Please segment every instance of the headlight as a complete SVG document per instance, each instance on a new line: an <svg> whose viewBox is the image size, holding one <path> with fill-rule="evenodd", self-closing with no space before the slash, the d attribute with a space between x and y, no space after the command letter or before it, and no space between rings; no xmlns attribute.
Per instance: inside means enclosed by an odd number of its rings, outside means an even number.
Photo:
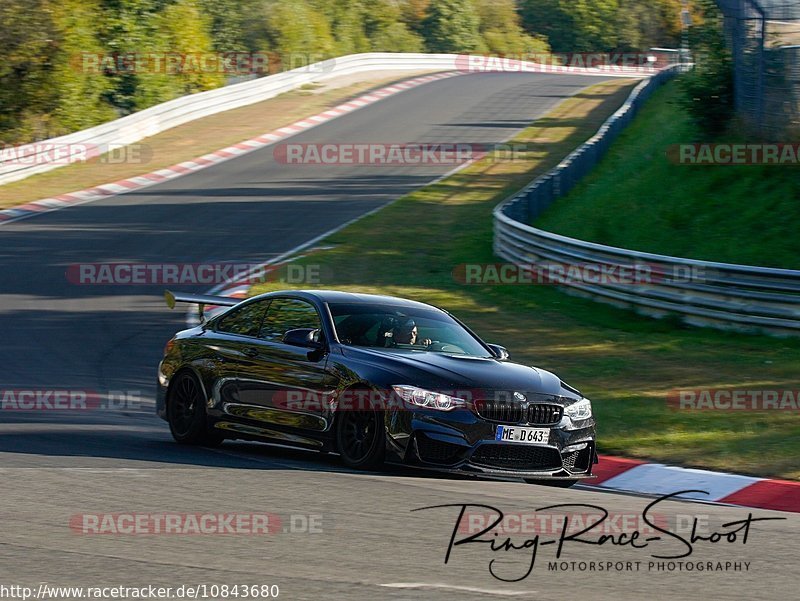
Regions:
<svg viewBox="0 0 800 601"><path fill-rule="evenodd" d="M565 408L565 414L573 420L584 420L590 418L592 415L592 409L590 399L583 399Z"/></svg>
<svg viewBox="0 0 800 601"><path fill-rule="evenodd" d="M395 393L405 401L421 407L425 407L443 411L449 411L458 408L466 407L466 401L462 399L408 385L396 385L392 387Z"/></svg>

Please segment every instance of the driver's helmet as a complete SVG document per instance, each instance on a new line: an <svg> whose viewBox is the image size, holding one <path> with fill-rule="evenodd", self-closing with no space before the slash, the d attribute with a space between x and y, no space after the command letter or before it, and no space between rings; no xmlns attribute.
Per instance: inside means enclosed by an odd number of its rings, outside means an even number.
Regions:
<svg viewBox="0 0 800 601"><path fill-rule="evenodd" d="M397 325L393 329L393 338L395 343L404 344L410 344L412 337L412 333L417 326L414 320L410 318L406 319L401 319Z"/></svg>

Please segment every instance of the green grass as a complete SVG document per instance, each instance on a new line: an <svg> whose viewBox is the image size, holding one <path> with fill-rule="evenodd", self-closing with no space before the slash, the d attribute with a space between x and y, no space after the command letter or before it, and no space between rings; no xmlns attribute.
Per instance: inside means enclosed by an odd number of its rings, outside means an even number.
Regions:
<svg viewBox="0 0 800 601"><path fill-rule="evenodd" d="M795 166L721 165L678 165L667 159L667 149L672 144L740 141L734 132L722 140L707 140L697 131L677 102L681 92L677 80L667 84L650 99L631 126L620 137L600 165L568 195L553 205L536 223L537 227L589 241L662 254L718 261L798 269L800 264L800 168Z"/></svg>
<svg viewBox="0 0 800 601"><path fill-rule="evenodd" d="M551 370L592 398L599 421L599 452L760 475L800 478L796 449L800 438L798 414L691 412L667 409L666 397L673 389L713 387L796 388L800 355L800 341L751 336L682 327L573 297L547 286L466 286L457 282L452 271L462 263L493 263L491 209L503 198L549 168L590 135L619 106L631 89L631 82L617 81L600 83L567 100L518 136L516 141L534 146L527 161L501 162L485 159L435 185L413 192L383 210L344 229L324 242L328 249L315 251L299 260L303 264L320 266L324 287L404 296L445 307L474 327L485 340L507 345L513 360ZM285 287L280 282L258 286L253 293Z"/></svg>

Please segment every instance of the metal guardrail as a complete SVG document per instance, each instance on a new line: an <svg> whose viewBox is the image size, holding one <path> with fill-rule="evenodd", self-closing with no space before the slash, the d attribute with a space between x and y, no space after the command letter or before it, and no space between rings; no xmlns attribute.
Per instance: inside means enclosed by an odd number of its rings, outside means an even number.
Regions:
<svg viewBox="0 0 800 601"><path fill-rule="evenodd" d="M633 91L622 107L611 116L594 136L564 159L559 165L495 208L494 215L494 253L510 262L533 271L549 264L556 264L564 276L555 280L569 292L656 317L676 316L688 324L778 335L800 335L800 270L781 269L703 261L635 251L583 241L544 231L528 225L558 198L564 195L601 160L612 142L631 121L641 105L675 70L669 69L641 82ZM585 276L587 266L613 274L625 270L629 277L621 278L617 275L593 278L568 276L570 267Z"/></svg>
<svg viewBox="0 0 800 601"><path fill-rule="evenodd" d="M468 72L494 69L471 66L468 55L404 53L363 53L334 58L261 78L178 98L91 128L24 146L35 146L25 156L25 162L12 158L5 158L5 153L0 153L0 185L16 181L69 164L85 155L88 147L90 157L100 155L197 119L266 100L306 84L357 73L380 70L431 71L454 70ZM634 68L590 68L562 67L553 69L560 73L606 76L610 73L622 77L642 77L650 71ZM548 70L536 64L518 61L510 67L534 72ZM63 153L58 162L51 159L54 146L58 146Z"/></svg>

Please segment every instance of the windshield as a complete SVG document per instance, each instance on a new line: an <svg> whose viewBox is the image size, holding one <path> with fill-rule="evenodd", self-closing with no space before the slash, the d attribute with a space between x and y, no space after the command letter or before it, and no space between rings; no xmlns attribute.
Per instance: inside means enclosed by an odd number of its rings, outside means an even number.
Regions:
<svg viewBox="0 0 800 601"><path fill-rule="evenodd" d="M345 345L379 348L397 352L411 351L440 353L476 357L491 357L489 351L455 320L445 313L437 310L388 304L368 303L337 303L329 305L333 318L338 338Z"/></svg>

